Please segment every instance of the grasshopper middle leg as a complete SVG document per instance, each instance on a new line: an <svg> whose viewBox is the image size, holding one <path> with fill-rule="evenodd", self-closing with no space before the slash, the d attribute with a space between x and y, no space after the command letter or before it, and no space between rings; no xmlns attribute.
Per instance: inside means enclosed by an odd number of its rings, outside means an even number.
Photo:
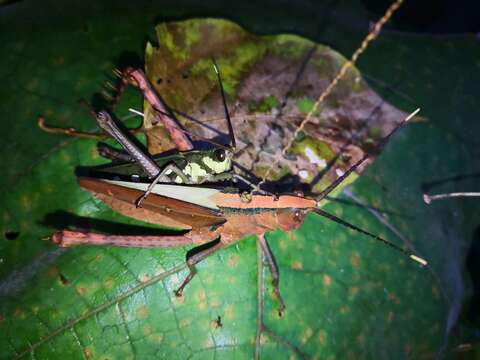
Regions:
<svg viewBox="0 0 480 360"><path fill-rule="evenodd" d="M197 272L195 264L197 264L209 256L222 248L226 246L226 244L220 241L215 242L209 247L200 251L192 256L188 257L186 262L190 272L181 285L175 292L176 297L182 297L183 290L188 283L193 279Z"/></svg>

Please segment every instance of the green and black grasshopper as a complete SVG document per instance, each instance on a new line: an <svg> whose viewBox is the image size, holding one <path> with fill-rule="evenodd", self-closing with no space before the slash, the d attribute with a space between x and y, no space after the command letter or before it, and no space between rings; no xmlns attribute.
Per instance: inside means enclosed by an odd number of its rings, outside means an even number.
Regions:
<svg viewBox="0 0 480 360"><path fill-rule="evenodd" d="M193 145L185 134L175 121L172 114L167 112L165 107L156 94L141 70L128 69L121 73L122 84L129 82L136 84L144 93L146 98L155 110L175 142L179 150L183 149L187 151L181 151L170 154L160 154L152 158L140 150L138 146L129 140L106 112L101 112L96 115L97 122L103 130L117 140L124 148L133 161L128 163L103 167L102 171L119 176L129 176L133 182L144 178L153 179L150 186L137 203L138 207L157 183L199 184L206 183L216 183L227 180L240 179L247 182L242 176L233 173L232 164L232 159L235 153L236 143L229 113L227 106L221 76L216 64L213 60L213 66L217 76L229 131L229 137L230 141L228 145L222 145L214 143L214 149L200 150L191 149ZM122 88L119 93L123 92Z"/></svg>

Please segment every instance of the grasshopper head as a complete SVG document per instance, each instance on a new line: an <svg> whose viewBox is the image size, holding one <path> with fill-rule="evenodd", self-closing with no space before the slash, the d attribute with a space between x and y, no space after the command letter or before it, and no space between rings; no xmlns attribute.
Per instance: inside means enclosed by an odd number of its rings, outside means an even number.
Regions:
<svg viewBox="0 0 480 360"><path fill-rule="evenodd" d="M305 209L286 208L281 210L277 213L277 217L278 225L282 231L290 231L295 229L299 227L303 223L305 214Z"/></svg>
<svg viewBox="0 0 480 360"><path fill-rule="evenodd" d="M218 174L230 171L232 166L232 159L234 155L233 149L223 148L217 148L211 152L201 160L210 170L212 174Z"/></svg>

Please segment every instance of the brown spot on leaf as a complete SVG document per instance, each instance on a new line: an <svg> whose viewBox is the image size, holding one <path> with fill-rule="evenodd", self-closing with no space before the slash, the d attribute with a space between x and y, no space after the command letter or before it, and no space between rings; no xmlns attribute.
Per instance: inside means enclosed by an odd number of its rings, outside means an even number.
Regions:
<svg viewBox="0 0 480 360"><path fill-rule="evenodd" d="M325 274L324 276L323 274L323 278L322 280L323 284L325 287L329 287L331 284L331 278L330 276Z"/></svg>
<svg viewBox="0 0 480 360"><path fill-rule="evenodd" d="M399 303L400 305L400 300L396 294L392 292L388 294L388 299L398 305Z"/></svg>
<svg viewBox="0 0 480 360"><path fill-rule="evenodd" d="M212 321L212 325L213 329L218 329L223 327L222 319L221 316L217 316L217 318L216 319Z"/></svg>
<svg viewBox="0 0 480 360"><path fill-rule="evenodd" d="M112 277L108 276L104 278L103 283L103 284L106 289L110 289L114 286L115 282L115 281Z"/></svg>
<svg viewBox="0 0 480 360"><path fill-rule="evenodd" d="M146 324L143 328L143 331L145 335L150 335L152 332L152 326L150 324Z"/></svg>
<svg viewBox="0 0 480 360"><path fill-rule="evenodd" d="M137 308L136 313L139 318L145 318L148 314L148 309L144 306L140 306L142 307Z"/></svg>
<svg viewBox="0 0 480 360"><path fill-rule="evenodd" d="M358 286L353 286L349 288L349 294L352 298L353 297L357 294L359 290Z"/></svg>
<svg viewBox="0 0 480 360"><path fill-rule="evenodd" d="M291 266L292 266L292 269L298 270L302 270L303 268L303 263L299 261L294 261Z"/></svg>
<svg viewBox="0 0 480 360"><path fill-rule="evenodd" d="M361 259L359 255L355 253L353 253L350 258L350 262L353 267L359 267Z"/></svg>
<svg viewBox="0 0 480 360"><path fill-rule="evenodd" d="M80 284L78 285L77 285L75 289L78 295L79 294L80 296L84 296L86 293L86 289L85 285L81 284Z"/></svg>
<svg viewBox="0 0 480 360"><path fill-rule="evenodd" d="M325 346L327 337L327 334L325 330L319 330L317 338L318 341L321 346Z"/></svg>

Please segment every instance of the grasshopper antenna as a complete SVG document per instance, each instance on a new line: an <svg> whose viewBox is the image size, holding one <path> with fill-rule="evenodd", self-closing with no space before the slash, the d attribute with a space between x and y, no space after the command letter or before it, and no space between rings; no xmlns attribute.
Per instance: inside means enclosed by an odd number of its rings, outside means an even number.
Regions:
<svg viewBox="0 0 480 360"><path fill-rule="evenodd" d="M408 251L403 249L397 245L379 236L369 232L350 223L336 216L318 208L312 210L321 216L322 216L337 223L356 231L368 236L376 240L381 242L397 251L401 252L412 260L418 262L423 266L425 266L429 263L426 260Z"/></svg>
<svg viewBox="0 0 480 360"><path fill-rule="evenodd" d="M234 150L236 147L236 142L230 116L229 113L228 107L226 101L223 85L220 73L218 67L214 58L212 57L213 66L217 76L220 88L225 114L227 120L230 138L231 140L231 145Z"/></svg>
<svg viewBox="0 0 480 360"><path fill-rule="evenodd" d="M368 159L370 158L370 154L366 153L365 155L349 168L345 172L342 176L339 177L334 181L325 189L317 196L317 202L323 199L329 194L350 175L354 171ZM383 147L396 132L401 128L421 110L418 108L409 115L396 126L390 133L380 140L378 146L379 148Z"/></svg>
<svg viewBox="0 0 480 360"><path fill-rule="evenodd" d="M191 132L187 130L181 129L181 131L193 138L196 138L214 145L215 146L220 148L229 149L229 146L224 145L216 142L212 140ZM143 117L144 117L144 113L135 109L131 108L127 110L133 114ZM165 112L161 111L156 111L163 115L167 116L169 115Z"/></svg>
<svg viewBox="0 0 480 360"><path fill-rule="evenodd" d="M436 195L423 194L424 203L429 204L434 200L456 197L480 197L480 192L452 192L454 193L434 194Z"/></svg>
<svg viewBox="0 0 480 360"><path fill-rule="evenodd" d="M344 220L322 210L317 207L313 211L320 215L351 229L366 235L376 240L380 241L386 245L404 254L414 261L418 262L424 266L427 265L427 261L424 259L412 253L407 251L396 245L380 237L349 223ZM370 154L365 154L362 158L355 163L348 169L347 169L343 175L339 177L334 181L316 197L317 204L336 188L341 183L354 171L370 157ZM383 147L388 141L402 126L416 115L421 110L418 108L397 125L394 129L379 142L379 147Z"/></svg>

